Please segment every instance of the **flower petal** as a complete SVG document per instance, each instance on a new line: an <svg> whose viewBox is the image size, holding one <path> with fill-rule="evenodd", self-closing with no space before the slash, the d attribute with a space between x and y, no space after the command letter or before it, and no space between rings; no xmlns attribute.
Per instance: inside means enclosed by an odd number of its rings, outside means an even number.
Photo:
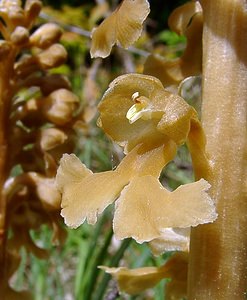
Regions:
<svg viewBox="0 0 247 300"><path fill-rule="evenodd" d="M114 268L110 268L103 266L98 267L102 269L107 273L110 274L117 280L118 284L120 290L125 292L131 295L134 295L139 293L146 289L154 287L159 281L163 279L165 274L162 266L161 268L154 267L146 267L134 269L128 269L124 267Z"/></svg>
<svg viewBox="0 0 247 300"><path fill-rule="evenodd" d="M146 0L124 0L118 8L107 18L101 23L99 27L93 30L92 35L92 44L90 52L92 57L107 57L110 53L113 45L118 42L122 47L127 48L131 45L138 39L141 34L142 28L142 24L146 18L150 11L149 6L149 2Z"/></svg>
<svg viewBox="0 0 247 300"><path fill-rule="evenodd" d="M185 140L189 129L188 121L192 115L196 114L194 110L180 97L169 92L164 89L160 81L154 77L140 74L129 74L120 76L111 83L108 90L105 93L98 107L100 112L100 126L111 138L122 146L126 146L125 151L129 151L137 144L150 142L154 139L160 139L167 140L169 138L173 139L173 134L175 140L179 138L184 134L183 140ZM131 124L126 116L128 112L134 104L132 96L138 94L142 98L146 99L149 112L149 119L144 119L140 118Z"/></svg>
<svg viewBox="0 0 247 300"><path fill-rule="evenodd" d="M149 242L149 245L153 254L153 255L157 256L162 254L167 251L189 251L190 232L190 228L166 228L161 230L162 232L161 236Z"/></svg>
<svg viewBox="0 0 247 300"><path fill-rule="evenodd" d="M171 141L165 145L158 145L154 148L149 149L146 145L138 145L124 158L115 171L111 171L93 174L74 154L69 155L65 154L61 160L56 179L57 186L62 194L62 215L65 219L65 223L69 226L73 227L77 227L83 223L87 219L88 223L93 224L97 221L97 215L101 213L109 205L115 200L120 193L122 189L133 177L151 174L155 176L159 176L162 169L176 154L176 145Z"/></svg>
<svg viewBox="0 0 247 300"><path fill-rule="evenodd" d="M144 145L146 144L136 146L133 150L127 154L118 167L119 172L125 173L127 169L130 174L130 179L139 176L151 175L157 177L159 177L162 170L165 166L167 164L175 157L177 148L176 144L172 141L169 141L165 144L160 144L158 140L156 145L153 140L153 144L149 145Z"/></svg>
<svg viewBox="0 0 247 300"><path fill-rule="evenodd" d="M198 1L194 2L191 1L179 7L173 12L169 18L169 25L173 31L179 34L184 34L187 39L187 43L186 48L182 56L174 60L168 60L151 54L147 59L144 66L144 74L155 76L160 79L165 87L181 82L185 78L192 75L198 75L201 73L202 59L202 20L203 22L202 10Z"/></svg>
<svg viewBox="0 0 247 300"><path fill-rule="evenodd" d="M154 176L144 176L142 177L134 178L129 185L124 188L119 198L116 202L116 209L113 223L115 235L119 239L130 237L134 238L137 242L141 243L146 241L150 241L161 236L162 229L174 227L184 228L214 221L217 216L213 201L206 192L210 186L206 180L202 179L194 183L183 185L173 192L166 190Z"/></svg>
<svg viewBox="0 0 247 300"><path fill-rule="evenodd" d="M187 278L188 258L188 254L179 252L170 257L166 263L162 266L158 267L146 267L134 269L128 269L124 267L114 268L109 268L104 266L100 266L99 268L112 275L117 281L120 290L129 294L134 295L139 293L147 289L155 286L158 282L164 278L171 278L171 281L166 284L166 299L172 300L176 299L180 299L186 296Z"/></svg>
<svg viewBox="0 0 247 300"><path fill-rule="evenodd" d="M95 224L97 220L97 215L101 213L109 205L115 200L128 179L125 175L115 171L111 171L93 174L93 173L85 167L75 155L71 154L72 155L65 155L61 160L61 164L58 170L57 178L56 179L58 187L62 193L62 209L61 214L64 218L67 225L71 227L75 228L82 224L86 218L89 224Z"/></svg>

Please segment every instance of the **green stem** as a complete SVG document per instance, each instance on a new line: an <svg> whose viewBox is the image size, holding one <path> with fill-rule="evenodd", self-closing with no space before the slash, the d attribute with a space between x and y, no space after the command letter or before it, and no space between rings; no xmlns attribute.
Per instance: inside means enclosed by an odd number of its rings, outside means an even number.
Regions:
<svg viewBox="0 0 247 300"><path fill-rule="evenodd" d="M126 250L129 246L132 240L133 239L127 239L123 241L120 247L114 256L111 262L110 263L109 267L117 267L124 254ZM112 277L108 274L104 274L103 278L100 283L100 284L97 289L97 291L95 295L94 300L102 300L104 296L106 289L111 278Z"/></svg>
<svg viewBox="0 0 247 300"><path fill-rule="evenodd" d="M84 283L86 284L81 295L79 295L78 299L85 299L89 300L92 299L93 292L96 285L97 278L99 273L99 269L97 267L102 264L106 256L106 253L110 244L112 239L113 233L112 229L111 229L106 236L103 246L95 257L93 257L92 264L89 264L88 266L86 275L84 279Z"/></svg>

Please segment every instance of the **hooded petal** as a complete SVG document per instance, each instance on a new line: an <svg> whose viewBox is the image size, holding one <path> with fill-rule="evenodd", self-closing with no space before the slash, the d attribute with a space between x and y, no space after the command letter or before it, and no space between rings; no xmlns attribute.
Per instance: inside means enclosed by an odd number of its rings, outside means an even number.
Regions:
<svg viewBox="0 0 247 300"><path fill-rule="evenodd" d="M107 18L101 23L99 27L93 30L92 35L92 44L90 52L92 57L101 57L105 58L110 54L112 47L115 43L119 43L122 47L127 48L131 45L138 39L141 34L142 28L142 24L146 18L150 11L149 6L149 2L146 0L124 0L116 10Z"/></svg>
<svg viewBox="0 0 247 300"><path fill-rule="evenodd" d="M210 186L206 180L202 179L194 183L183 185L173 192L166 190L154 176L144 176L142 177L134 178L129 185L125 187L116 203L116 209L113 222L115 235L119 239L123 239L129 237L133 238L140 243L160 237L163 229L173 227L184 228L214 221L217 216L214 204L212 200L206 192Z"/></svg>
<svg viewBox="0 0 247 300"><path fill-rule="evenodd" d="M166 140L169 138L174 140L179 143L185 140L187 136L189 128L189 121L192 116L196 116L196 112L180 97L169 92L164 89L161 82L154 77L140 74L129 74L120 76L111 83L108 90L105 93L99 106L100 116L99 123L103 130L115 141L121 145L126 147L126 151L130 150L136 145L142 143L149 143L154 139L161 139ZM128 119L127 115L135 104L140 102L144 106L143 112L138 111L138 119L133 122ZM133 116L128 117L133 120ZM134 110L130 112L133 114Z"/></svg>

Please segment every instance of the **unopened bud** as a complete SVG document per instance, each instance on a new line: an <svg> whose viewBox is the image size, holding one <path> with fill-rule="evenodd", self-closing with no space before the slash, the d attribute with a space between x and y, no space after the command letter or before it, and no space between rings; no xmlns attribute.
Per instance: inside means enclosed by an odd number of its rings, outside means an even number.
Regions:
<svg viewBox="0 0 247 300"><path fill-rule="evenodd" d="M59 40L61 36L62 32L61 28L57 25L52 23L47 23L49 24L45 24L40 27L31 35L30 39L30 43L34 46L41 48L46 48L59 41Z"/></svg>
<svg viewBox="0 0 247 300"><path fill-rule="evenodd" d="M50 211L55 210L56 210L60 207L61 197L61 196L57 189L56 190L55 179L53 178L47 178L43 176L38 174L39 173L30 172L28 175L35 185L36 193L38 197L41 201L45 208Z"/></svg>
<svg viewBox="0 0 247 300"><path fill-rule="evenodd" d="M54 44L45 50L41 52L37 55L37 59L39 64L42 68L47 69L59 66L65 62L67 57L67 53L65 49L62 45L58 44Z"/></svg>
<svg viewBox="0 0 247 300"><path fill-rule="evenodd" d="M68 137L63 131L56 128L47 128L42 130L40 135L39 142L40 148L44 151L48 151L53 149L62 144L66 141Z"/></svg>
<svg viewBox="0 0 247 300"><path fill-rule="evenodd" d="M47 119L55 124L59 125L63 125L71 121L72 118L79 101L78 97L70 91L65 89L60 89L53 92L48 96L44 99L43 107L43 112Z"/></svg>
<svg viewBox="0 0 247 300"><path fill-rule="evenodd" d="M13 33L11 35L11 41L16 45L21 46L27 44L29 40L29 33L27 29L21 26L17 26Z"/></svg>
<svg viewBox="0 0 247 300"><path fill-rule="evenodd" d="M41 90L43 95L48 95L54 91L58 89L68 89L68 91L71 87L70 83L68 79L68 78L63 75L59 74L51 74L42 78L42 83L41 81L40 88Z"/></svg>
<svg viewBox="0 0 247 300"><path fill-rule="evenodd" d="M38 16L41 10L42 6L42 2L37 0L27 0L24 7L26 18L26 22L29 24Z"/></svg>

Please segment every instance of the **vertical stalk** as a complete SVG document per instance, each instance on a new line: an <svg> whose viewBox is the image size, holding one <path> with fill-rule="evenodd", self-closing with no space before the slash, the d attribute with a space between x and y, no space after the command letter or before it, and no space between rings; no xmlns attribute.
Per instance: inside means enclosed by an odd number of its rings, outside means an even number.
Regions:
<svg viewBox="0 0 247 300"><path fill-rule="evenodd" d="M7 251L6 247L7 237L7 221L6 217L7 209L7 200L6 196L4 192L4 186L5 182L9 175L8 160L8 130L9 114L11 102L11 96L12 92L10 88L10 76L13 65L13 58L11 54L5 62L1 62L0 71L0 299L5 299L4 293L5 293L6 278L7 264L6 266L7 256Z"/></svg>
<svg viewBox="0 0 247 300"><path fill-rule="evenodd" d="M202 120L207 139L206 149L212 164L212 174L208 174L207 179L211 184L211 196L216 202L218 218L214 223L200 226L192 229L189 269L189 284L188 289L189 299L208 300L237 300L246 299L247 285L247 189L246 181L247 172L247 2L243 0L201 0L204 16L203 45L203 95Z"/></svg>

